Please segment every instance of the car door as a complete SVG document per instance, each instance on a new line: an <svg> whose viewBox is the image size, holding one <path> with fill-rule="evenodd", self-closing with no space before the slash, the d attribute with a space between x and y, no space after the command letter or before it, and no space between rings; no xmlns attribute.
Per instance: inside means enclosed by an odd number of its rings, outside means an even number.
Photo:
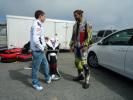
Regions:
<svg viewBox="0 0 133 100"><path fill-rule="evenodd" d="M132 35L131 39L130 37L129 45L126 56L125 63L125 72L127 76L133 79L133 29L131 30L130 31L131 36Z"/></svg>
<svg viewBox="0 0 133 100"><path fill-rule="evenodd" d="M100 59L100 63L106 67L108 67L110 69L121 72L124 72L124 66L125 56L127 51L129 38L130 38L128 34L127 30L123 30L125 31L120 31L113 34L106 38L102 41L103 43L103 44L99 46L98 52Z"/></svg>
<svg viewBox="0 0 133 100"><path fill-rule="evenodd" d="M125 62L125 71L126 75L132 78L133 80L133 46L130 46L128 49Z"/></svg>

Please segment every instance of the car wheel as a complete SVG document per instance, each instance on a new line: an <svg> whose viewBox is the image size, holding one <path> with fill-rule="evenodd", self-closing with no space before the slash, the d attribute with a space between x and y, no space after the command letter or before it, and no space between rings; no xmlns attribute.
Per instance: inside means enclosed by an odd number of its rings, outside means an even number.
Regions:
<svg viewBox="0 0 133 100"><path fill-rule="evenodd" d="M97 57L95 53L90 53L88 56L87 61L89 66L94 68L97 67L98 67L98 61Z"/></svg>

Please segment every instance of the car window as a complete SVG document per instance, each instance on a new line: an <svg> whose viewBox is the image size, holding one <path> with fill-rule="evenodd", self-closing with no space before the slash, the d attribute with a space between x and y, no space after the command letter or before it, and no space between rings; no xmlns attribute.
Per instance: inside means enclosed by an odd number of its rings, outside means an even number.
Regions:
<svg viewBox="0 0 133 100"><path fill-rule="evenodd" d="M110 45L126 45L133 44L133 30L129 29L131 30L126 30L118 32L117 33L112 35L106 39L104 41L105 44Z"/></svg>
<svg viewBox="0 0 133 100"><path fill-rule="evenodd" d="M6 28L0 28L0 36L6 36Z"/></svg>
<svg viewBox="0 0 133 100"><path fill-rule="evenodd" d="M97 35L97 37L103 37L105 31L99 31Z"/></svg>
<svg viewBox="0 0 133 100"><path fill-rule="evenodd" d="M7 37L6 26L0 26L0 49L6 46L7 44Z"/></svg>
<svg viewBox="0 0 133 100"><path fill-rule="evenodd" d="M116 32L118 30L112 30L112 32Z"/></svg>

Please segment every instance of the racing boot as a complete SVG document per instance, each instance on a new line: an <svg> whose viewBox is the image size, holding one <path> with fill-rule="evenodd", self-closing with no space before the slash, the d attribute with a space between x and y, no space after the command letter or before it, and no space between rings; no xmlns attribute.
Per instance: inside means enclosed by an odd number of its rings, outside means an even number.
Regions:
<svg viewBox="0 0 133 100"><path fill-rule="evenodd" d="M83 70L78 70L78 76L73 78L74 81L77 81L84 80Z"/></svg>
<svg viewBox="0 0 133 100"><path fill-rule="evenodd" d="M83 88L85 89L89 88L90 82L90 71L88 66L86 66L88 65L84 66L85 78L85 82L83 84Z"/></svg>

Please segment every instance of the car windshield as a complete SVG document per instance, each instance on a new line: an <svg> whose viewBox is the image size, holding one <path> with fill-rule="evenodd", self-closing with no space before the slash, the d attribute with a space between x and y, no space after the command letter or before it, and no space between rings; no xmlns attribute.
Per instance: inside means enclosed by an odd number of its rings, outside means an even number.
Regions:
<svg viewBox="0 0 133 100"><path fill-rule="evenodd" d="M104 37L112 33L112 31L111 30L107 30L105 33Z"/></svg>
<svg viewBox="0 0 133 100"><path fill-rule="evenodd" d="M97 37L103 37L105 31L99 31L97 35Z"/></svg>

